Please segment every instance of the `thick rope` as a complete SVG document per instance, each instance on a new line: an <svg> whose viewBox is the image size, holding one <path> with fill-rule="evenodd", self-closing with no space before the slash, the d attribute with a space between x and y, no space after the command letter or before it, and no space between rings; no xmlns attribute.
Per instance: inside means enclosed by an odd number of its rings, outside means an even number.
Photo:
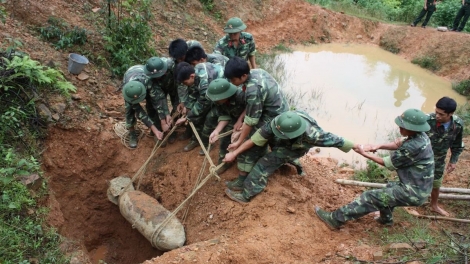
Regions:
<svg viewBox="0 0 470 264"><path fill-rule="evenodd" d="M134 148L130 148L129 145L129 131L126 127L126 123L124 122L119 122L114 124L113 129L117 135L121 138L121 142L126 148L131 149L136 149ZM138 143L140 140L144 135L143 131L137 128L136 130L135 130L138 135Z"/></svg>

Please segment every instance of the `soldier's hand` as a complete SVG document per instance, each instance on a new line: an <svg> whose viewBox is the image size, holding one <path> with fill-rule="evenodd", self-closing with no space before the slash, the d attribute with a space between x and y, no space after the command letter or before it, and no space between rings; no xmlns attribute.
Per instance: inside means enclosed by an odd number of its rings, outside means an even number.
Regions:
<svg viewBox="0 0 470 264"><path fill-rule="evenodd" d="M364 145L360 144L354 144L353 150L358 153L361 154L363 154L365 152L364 147Z"/></svg>
<svg viewBox="0 0 470 264"><path fill-rule="evenodd" d="M232 151L236 150L240 145L241 143L238 141L237 141L233 143L228 146L227 150Z"/></svg>
<svg viewBox="0 0 470 264"><path fill-rule="evenodd" d="M222 161L227 163L229 162L233 162L236 158L236 156L232 153L227 153L225 157Z"/></svg>
<svg viewBox="0 0 470 264"><path fill-rule="evenodd" d="M243 123L243 121L237 120L237 121L234 125L234 129L232 130L236 131L240 131L242 127Z"/></svg>
<svg viewBox="0 0 470 264"><path fill-rule="evenodd" d="M175 125L177 125L177 126L181 124L182 124L187 121L186 117L181 117L183 118L179 118L176 122Z"/></svg>
<svg viewBox="0 0 470 264"><path fill-rule="evenodd" d="M154 133L157 138L157 139L162 140L163 138L163 133L157 129L154 125L152 125L151 129L153 133Z"/></svg>
<svg viewBox="0 0 470 264"><path fill-rule="evenodd" d="M210 134L209 141L212 145L213 144L218 140L219 132L215 130Z"/></svg>
<svg viewBox="0 0 470 264"><path fill-rule="evenodd" d="M364 152L374 152L374 153L378 150L379 146L377 145L365 144L367 145L363 145Z"/></svg>
<svg viewBox="0 0 470 264"><path fill-rule="evenodd" d="M162 133L163 132L167 132L169 130L169 126L166 121L167 120L161 120Z"/></svg>
<svg viewBox="0 0 470 264"><path fill-rule="evenodd" d="M234 131L231 136L231 141L232 143L238 141L239 137L240 137L241 133L240 131L236 132Z"/></svg>
<svg viewBox="0 0 470 264"><path fill-rule="evenodd" d="M169 127L171 127L173 121L171 116L169 115L167 115L166 118L166 122Z"/></svg>
<svg viewBox="0 0 470 264"><path fill-rule="evenodd" d="M181 104L178 104L177 108L177 112L182 113L183 113L183 112L185 109L185 107L183 103L179 103Z"/></svg>

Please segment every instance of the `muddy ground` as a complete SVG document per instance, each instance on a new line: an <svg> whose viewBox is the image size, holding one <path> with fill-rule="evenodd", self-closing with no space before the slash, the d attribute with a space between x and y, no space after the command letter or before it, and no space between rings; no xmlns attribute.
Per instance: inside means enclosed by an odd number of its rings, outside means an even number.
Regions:
<svg viewBox="0 0 470 264"><path fill-rule="evenodd" d="M223 174L220 181L212 179L196 194L190 205L185 225L187 238L186 247L163 254L157 250L122 217L117 206L108 201L106 194L108 181L120 175L133 176L150 155L154 142L150 137L144 137L136 150L131 150L122 145L113 128L116 123L123 121L124 114L123 100L119 92L115 92L121 80L111 78L109 72L99 67L92 61L86 68L87 80L81 80L67 72L67 58L69 51L57 51L50 44L39 39L35 27L43 25L49 16L61 17L71 24L86 28L92 32L90 43L85 47L97 51L101 47L100 36L92 17L92 8L101 7L101 1L26 0L7 4L7 9L10 15L5 25L0 25L3 38L2 47L9 46L11 38L20 40L23 44L22 50L29 52L33 58L46 64L52 62L65 72L67 78L77 86L77 100L55 99L49 105L65 104L66 108L58 122L50 127L42 159L45 176L49 180L50 194L47 204L52 208L47 221L68 239L63 246L66 251L73 252L76 263L98 263L99 258L110 264L147 263L346 263L345 259L338 255L351 255L363 260L372 260L372 253L382 248L370 242L369 235L382 229L368 216L348 224L339 231L331 231L314 216L313 206L318 205L331 210L350 201L362 192L363 188L342 186L334 183L334 179L351 177L350 170L337 168L335 160L318 158L312 153L302 159L307 175L303 177L296 175L294 167L284 166L271 177L267 189L246 205L241 205L226 198L223 183L236 177L236 167L232 168ZM312 43L356 43L397 47L400 51L398 55L410 60L417 57L432 54L438 57L443 67L435 73L454 82L470 78L470 35L464 34L378 23L331 11L296 0L278 1L245 0L243 6L233 1L217 1L216 8L223 17L218 20L204 11L198 0L181 1L153 1L155 48L164 56L169 42L177 37L200 40L207 50L211 50L216 40L221 37L224 21L232 16L239 16L248 24L247 31L253 34L259 51L266 52L281 42L285 45ZM182 151L186 141L178 141L160 150L148 165L147 172L141 180L140 189L155 198L170 211L175 208L191 193L204 157L197 155L198 148L188 153ZM469 155L467 148L462 155L456 172L446 177L444 186L469 188ZM217 150L212 150L211 156L216 161ZM407 225L399 222L392 229Z"/></svg>

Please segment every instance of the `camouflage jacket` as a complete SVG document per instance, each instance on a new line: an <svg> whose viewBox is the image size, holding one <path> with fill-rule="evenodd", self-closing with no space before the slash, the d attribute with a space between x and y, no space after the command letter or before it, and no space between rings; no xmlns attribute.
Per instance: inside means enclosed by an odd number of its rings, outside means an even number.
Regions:
<svg viewBox="0 0 470 264"><path fill-rule="evenodd" d="M235 119L236 119L242 114L246 107L246 103L245 92L240 89L237 89L236 93L232 96L228 98L228 102L227 100L224 104L214 104L216 105L216 109L215 110L218 117L218 121L229 121Z"/></svg>
<svg viewBox="0 0 470 264"><path fill-rule="evenodd" d="M319 126L315 120L306 113L301 111L296 111L297 114L306 121L307 125L304 133L298 137L291 139L283 139L276 137L271 126L271 122L267 123L256 132L251 138L254 144L259 146L263 146L267 143L275 149L277 147L282 147L297 151L308 152L311 148L316 146L323 147L335 147L345 152L349 152L354 145L353 142L328 132L326 132Z"/></svg>
<svg viewBox="0 0 470 264"><path fill-rule="evenodd" d="M187 90L188 96L188 100L184 105L191 110L187 117L191 122L197 122L196 119L204 119L211 107L212 102L206 97L206 93L208 86L211 81L215 79L224 77L224 71L223 67L217 64L214 64L208 62L200 63L195 66L195 79L194 84L189 87L184 86Z"/></svg>
<svg viewBox="0 0 470 264"><path fill-rule="evenodd" d="M148 92L149 87L148 84L149 78L144 72L144 65L134 65L127 70L124 75L123 80L123 86L130 81L138 81L142 83L146 87ZM147 114L140 104L132 104L126 101L125 102L125 107L126 119L130 114L133 109L137 118L141 120L147 127L152 127L153 123L151 119Z"/></svg>
<svg viewBox="0 0 470 264"><path fill-rule="evenodd" d="M229 59L229 58L223 55L217 53L213 53L211 54L207 54L207 61L214 64L219 64L223 67L225 67L225 65Z"/></svg>
<svg viewBox="0 0 470 264"><path fill-rule="evenodd" d="M148 94L150 98L150 101L154 109L157 111L159 119L162 120L168 115L170 115L168 104L167 95L170 95L170 99L173 107L175 109L179 102L176 84L174 74L174 61L169 58L160 58L166 62L168 66L167 71L164 75L159 78L153 78L149 79L148 84Z"/></svg>
<svg viewBox="0 0 470 264"><path fill-rule="evenodd" d="M464 145L462 140L463 128L463 123L462 119L455 115L452 116L451 124L446 132L444 127L437 122L435 118L435 114L434 113L430 114L427 121L431 128L428 132L426 132L430 139L435 158L436 161L440 159L445 159L447 152L450 147L451 153L450 163L457 163L458 159L464 148Z"/></svg>
<svg viewBox="0 0 470 264"><path fill-rule="evenodd" d="M235 47L230 39L229 35L225 36L218 41L214 49L214 53L218 53L223 55L229 58L229 59L236 56L244 59L248 61L248 57L255 55L256 51L255 40L254 42L253 36L249 33L245 32L241 32L239 42L237 47Z"/></svg>
<svg viewBox="0 0 470 264"><path fill-rule="evenodd" d="M249 126L259 128L276 116L288 110L289 106L276 80L268 73L264 70L260 69L252 69L248 78L244 84L242 84L242 90L245 91L246 101L246 114L244 119L244 123Z"/></svg>
<svg viewBox="0 0 470 264"><path fill-rule="evenodd" d="M397 150L393 151L391 155L383 158L385 166L386 167L391 170L396 170L400 181L394 185L401 187L401 190L409 199L414 200L419 199L416 201L418 205L422 199L429 197L433 185L434 175L434 157L429 137L424 132L420 132L415 135L404 140L401 145ZM387 186L391 185L390 182Z"/></svg>

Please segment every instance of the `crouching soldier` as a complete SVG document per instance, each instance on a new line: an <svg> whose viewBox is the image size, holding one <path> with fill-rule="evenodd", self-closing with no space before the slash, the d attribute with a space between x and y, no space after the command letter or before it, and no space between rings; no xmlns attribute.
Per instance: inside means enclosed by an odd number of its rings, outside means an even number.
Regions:
<svg viewBox="0 0 470 264"><path fill-rule="evenodd" d="M345 152L349 152L352 148L358 146L350 141L328 132L323 131L314 119L304 112L300 111L288 111L279 115L259 129L235 151L226 154L224 162L231 162L241 153L249 149L254 146L264 146L268 144L272 147L272 151L261 157L256 163L253 168L240 184L227 185L226 193L229 198L240 203L245 203L249 202L251 198L263 191L267 184L268 177L273 174L275 170L285 163L289 163L305 155L311 148L316 146L325 147L335 147ZM242 191L239 193L234 191Z"/></svg>
<svg viewBox="0 0 470 264"><path fill-rule="evenodd" d="M213 145L218 139L218 137L221 132L225 132L233 129L235 124L238 123L240 127L243 122L245 107L246 109L245 96L245 92L229 82L225 79L221 78L212 81L209 85L206 93L207 97L215 103L215 107L213 109L218 119L218 123L216 127L209 137L209 142ZM227 153L227 149L231 141L231 137L222 137L219 146L219 152L218 165L222 163L222 161ZM224 172L234 163L226 163L217 171L218 175Z"/></svg>
<svg viewBox="0 0 470 264"><path fill-rule="evenodd" d="M425 132L430 130L430 126L427 122L428 117L422 112L416 109L408 109L401 115L395 118L395 122L399 127L401 135L407 138L402 141L398 141L385 144L362 147L356 147L355 151L367 158L391 170L396 170L400 181L388 183L383 189L368 190L362 193L360 197L348 204L343 206L332 212L325 211L318 207L315 208L316 213L321 220L333 229L337 229L348 221L357 219L371 212L380 211L380 216L374 220L383 225L393 225L393 218L392 214L395 207L400 206L421 206L430 196L433 185L434 171L434 156L430 140ZM365 152L370 151L374 152L379 149L388 150L396 150L389 155L383 158Z"/></svg>
<svg viewBox="0 0 470 264"><path fill-rule="evenodd" d="M124 85L122 92L125 102L126 126L129 130L129 148L137 148L137 134L135 130L135 126L137 121L136 117L142 121L146 126L150 128L153 133L159 140L163 140L163 133L157 129L150 117L147 114L140 104L146 97L147 93L147 89L142 82L135 80L131 80Z"/></svg>

